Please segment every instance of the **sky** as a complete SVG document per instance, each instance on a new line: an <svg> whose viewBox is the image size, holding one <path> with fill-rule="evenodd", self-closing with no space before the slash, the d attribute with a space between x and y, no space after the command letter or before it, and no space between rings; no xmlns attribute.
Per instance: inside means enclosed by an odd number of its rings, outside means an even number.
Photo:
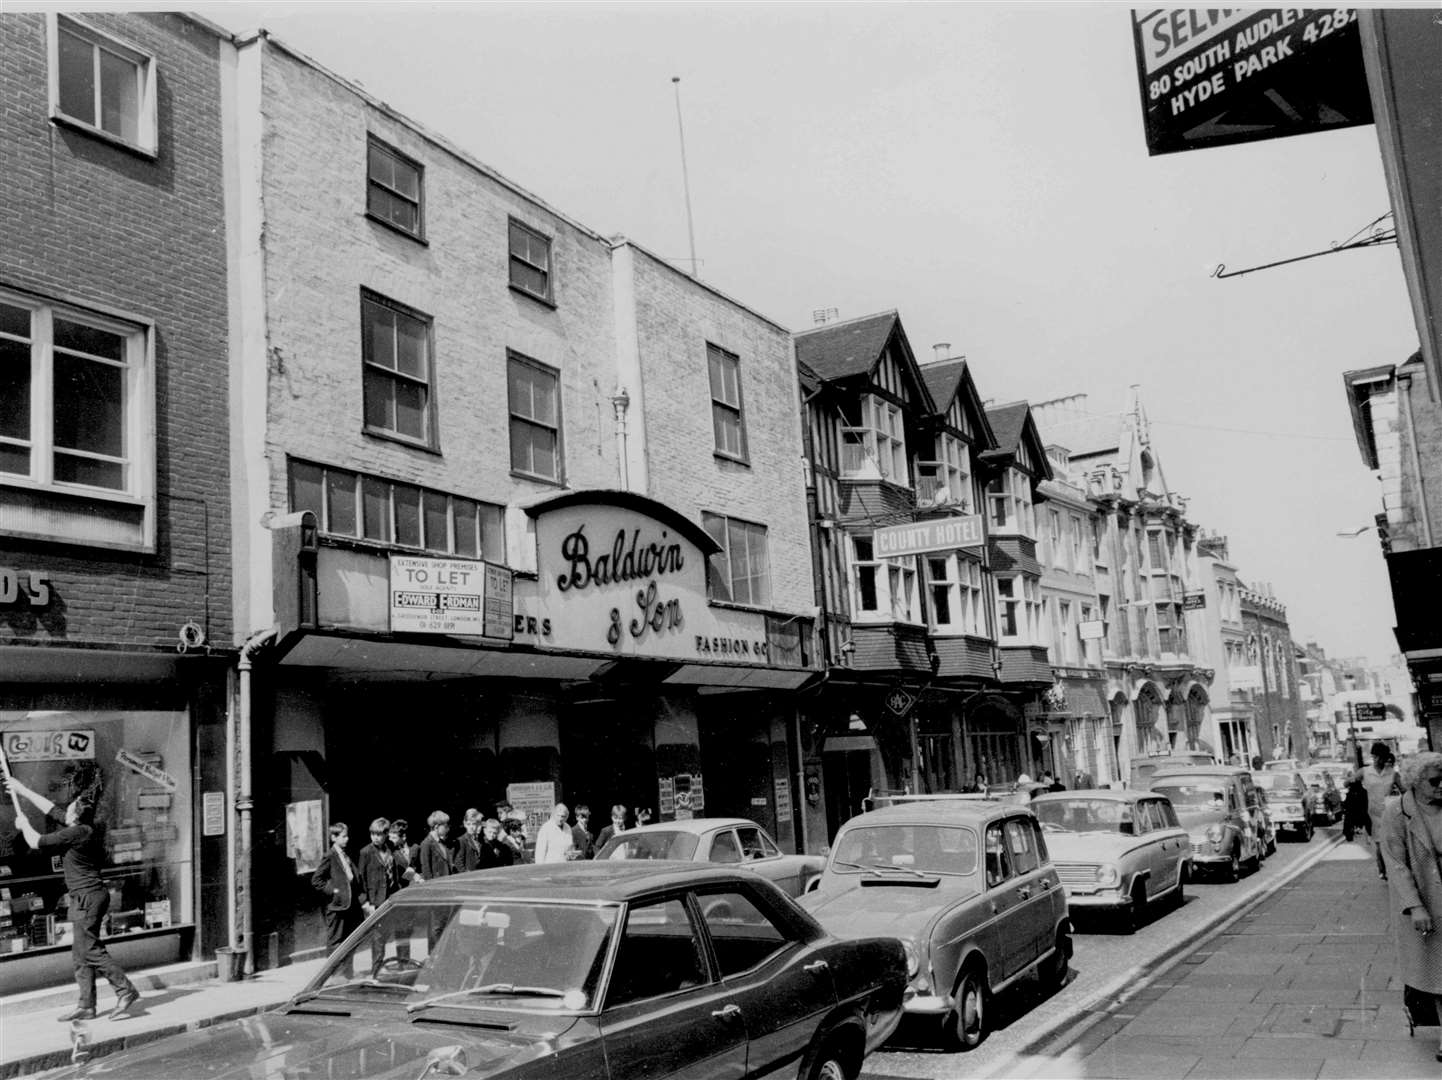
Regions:
<svg viewBox="0 0 1442 1080"><path fill-rule="evenodd" d="M679 93L699 277L734 298L795 331L812 326L815 309L836 308L843 319L895 308L919 360L941 341L968 359L982 397L1000 403L1086 393L1088 411L1118 413L1139 384L1167 485L1190 497L1190 519L1224 536L1244 581L1267 584L1287 606L1294 639L1319 642L1330 655L1385 659L1396 653L1390 592L1375 532L1344 540L1381 510L1380 482L1363 465L1351 427L1341 373L1404 360L1418 345L1395 245L1345 252L1223 281L1210 276L1220 262L1233 270L1329 248L1389 209L1375 129L1371 125L1230 147L1148 157L1128 9L1116 4L236 3L187 5L233 31L261 27L461 147L562 212L604 235L622 234L683 267L691 266L677 109Z"/></svg>

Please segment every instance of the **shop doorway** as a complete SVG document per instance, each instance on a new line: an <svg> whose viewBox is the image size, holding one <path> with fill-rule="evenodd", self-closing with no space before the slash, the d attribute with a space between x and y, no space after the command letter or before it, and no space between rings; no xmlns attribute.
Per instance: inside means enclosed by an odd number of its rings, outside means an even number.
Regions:
<svg viewBox="0 0 1442 1080"><path fill-rule="evenodd" d="M846 820L864 811L864 802L872 788L874 741L869 737L828 738L822 756L828 844ZM848 745L870 743L872 747Z"/></svg>
<svg viewBox="0 0 1442 1080"><path fill-rule="evenodd" d="M635 825L637 810L649 809L653 823L657 819L657 769L653 738L653 723L650 711L628 707L621 699L572 704L563 708L560 726L561 797L573 809L578 803L590 806L592 830L596 832L610 823L610 806L618 804L628 807L628 824Z"/></svg>
<svg viewBox="0 0 1442 1080"><path fill-rule="evenodd" d="M769 740L769 717L744 716L729 712L723 715L704 715L699 718L700 749L706 801L703 817L740 817L754 820L774 836L776 827L772 798L772 756Z"/></svg>

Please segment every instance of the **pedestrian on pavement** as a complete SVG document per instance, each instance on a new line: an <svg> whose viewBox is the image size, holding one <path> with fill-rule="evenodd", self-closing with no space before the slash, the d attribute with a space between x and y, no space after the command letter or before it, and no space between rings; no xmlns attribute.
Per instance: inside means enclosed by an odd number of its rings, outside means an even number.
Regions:
<svg viewBox="0 0 1442 1080"><path fill-rule="evenodd" d="M1429 998L1438 1023L1442 1027L1442 753L1428 752L1412 756L1405 764L1404 795L1388 799L1381 819L1380 838L1387 866L1394 936L1397 944L1400 975L1410 997ZM1442 1063L1442 1040L1435 1056ZM1429 1018L1414 1016L1414 1021L1429 1022Z"/></svg>
<svg viewBox="0 0 1442 1080"><path fill-rule="evenodd" d="M78 1007L58 1018L62 1022L93 1019L96 1014L96 972L108 980L116 992L116 1003L110 1014L110 1020L125 1019L141 996L100 940L100 929L112 899L100 873L105 857L103 830L94 823L95 804L92 797L82 794L69 803L62 815L56 815L56 804L33 790L9 774L5 780L10 790L33 804L48 819L61 827L42 834L33 826L15 799L16 824L30 848L43 852L59 851L69 900L69 912L72 925L72 962L79 995Z"/></svg>
<svg viewBox="0 0 1442 1080"><path fill-rule="evenodd" d="M501 840L512 850L514 865L528 864L533 861L527 850L525 830L525 818L518 812L513 810L501 821L502 829Z"/></svg>
<svg viewBox="0 0 1442 1080"><path fill-rule="evenodd" d="M484 820L482 827L480 861L480 869L486 869L513 865L516 860L514 849L501 838L502 826L500 821L494 818Z"/></svg>
<svg viewBox="0 0 1442 1080"><path fill-rule="evenodd" d="M578 853L577 858L582 859L591 859L594 855L594 842L589 825L590 811L588 805L581 803L575 807L576 822L572 827L573 842Z"/></svg>
<svg viewBox="0 0 1442 1080"><path fill-rule="evenodd" d="M482 860L480 833L483 819L479 809L469 808L464 812L463 819L464 833L459 837L454 857L453 866L457 873L467 872L480 868Z"/></svg>
<svg viewBox="0 0 1442 1080"><path fill-rule="evenodd" d="M399 871L394 852L389 840L390 821L382 817L374 820L369 827L370 842L361 849L356 864L366 897L362 905L364 912L368 915L400 887Z"/></svg>
<svg viewBox="0 0 1442 1080"><path fill-rule="evenodd" d="M627 807L622 804L616 804L611 807L611 823L603 827L596 840L596 847L599 851L615 835L626 831L626 823Z"/></svg>
<svg viewBox="0 0 1442 1080"><path fill-rule="evenodd" d="M421 879L416 867L418 863L419 846L408 842L408 822L403 818L391 819L387 836L396 861L398 884L403 887Z"/></svg>
<svg viewBox="0 0 1442 1080"><path fill-rule="evenodd" d="M418 857L418 872L423 880L432 880L450 875L452 868L450 855L446 840L449 830L449 815L437 809L427 817L427 824L430 830L425 839L421 842Z"/></svg>
<svg viewBox="0 0 1442 1080"><path fill-rule="evenodd" d="M574 842L570 826L568 825L569 809L564 803L558 803L553 806L550 819L539 827L536 838L534 859L536 864L558 863L572 860L576 857Z"/></svg>
<svg viewBox="0 0 1442 1080"><path fill-rule="evenodd" d="M1359 771L1360 782L1366 793L1370 837L1379 875L1383 881L1387 879L1387 872L1383 859L1380 837L1382 817L1386 800L1390 795L1402 794L1401 782L1395 766L1395 758L1388 744L1380 740L1373 743L1371 749L1372 765Z"/></svg>
<svg viewBox="0 0 1442 1080"><path fill-rule="evenodd" d="M328 898L324 914L327 938L326 951L329 956L360 923L369 901L364 884L346 851L349 839L348 825L334 822L329 829L331 845L312 875L311 884L319 892Z"/></svg>

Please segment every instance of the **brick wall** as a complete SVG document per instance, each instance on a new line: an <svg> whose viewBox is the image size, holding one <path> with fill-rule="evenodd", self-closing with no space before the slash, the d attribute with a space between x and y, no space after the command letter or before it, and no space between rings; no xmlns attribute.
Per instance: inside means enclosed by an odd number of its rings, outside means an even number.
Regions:
<svg viewBox="0 0 1442 1080"><path fill-rule="evenodd" d="M633 260L637 347L644 386L646 461L651 496L700 521L702 512L722 513L766 526L773 608L788 612L807 612L815 605L806 511L806 500L794 357L788 332L638 250ZM744 464L715 455L707 349L708 342L738 356L748 461Z"/></svg>
<svg viewBox="0 0 1442 1080"><path fill-rule="evenodd" d="M611 420L614 346L609 247L601 240L465 161L345 85L267 43L263 68L264 246L269 378L268 455L271 506L285 508L287 454L499 504L544 494L555 487L511 476L508 433L507 348L560 371L565 482L571 488L616 487L617 468ZM360 293L362 286L432 317L438 453L363 433ZM365 217L368 132L413 158L424 166L425 245ZM508 220L512 215L553 239L554 308L508 288Z"/></svg>
<svg viewBox="0 0 1442 1080"><path fill-rule="evenodd" d="M218 48L215 37L177 14L85 14L81 20L154 56L156 60L159 152L154 160L49 120L46 15L16 13L0 18L0 146L4 147L5 177L0 212L0 283L83 304L92 304L155 322L157 551L139 554L0 538L0 567L47 571L51 578L52 604L42 611L0 607L0 641L67 642L174 645L178 626L187 619L205 622L209 640L224 644L231 635L226 373L227 313Z"/></svg>

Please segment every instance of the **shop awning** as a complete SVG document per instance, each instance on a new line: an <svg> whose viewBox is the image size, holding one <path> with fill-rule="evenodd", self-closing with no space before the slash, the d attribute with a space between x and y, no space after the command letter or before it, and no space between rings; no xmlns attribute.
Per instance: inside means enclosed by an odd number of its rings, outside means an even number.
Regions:
<svg viewBox="0 0 1442 1080"><path fill-rule="evenodd" d="M807 669L784 669L761 667L725 667L716 665L686 664L663 681L663 685L721 686L739 689L774 690L797 690L820 673Z"/></svg>

